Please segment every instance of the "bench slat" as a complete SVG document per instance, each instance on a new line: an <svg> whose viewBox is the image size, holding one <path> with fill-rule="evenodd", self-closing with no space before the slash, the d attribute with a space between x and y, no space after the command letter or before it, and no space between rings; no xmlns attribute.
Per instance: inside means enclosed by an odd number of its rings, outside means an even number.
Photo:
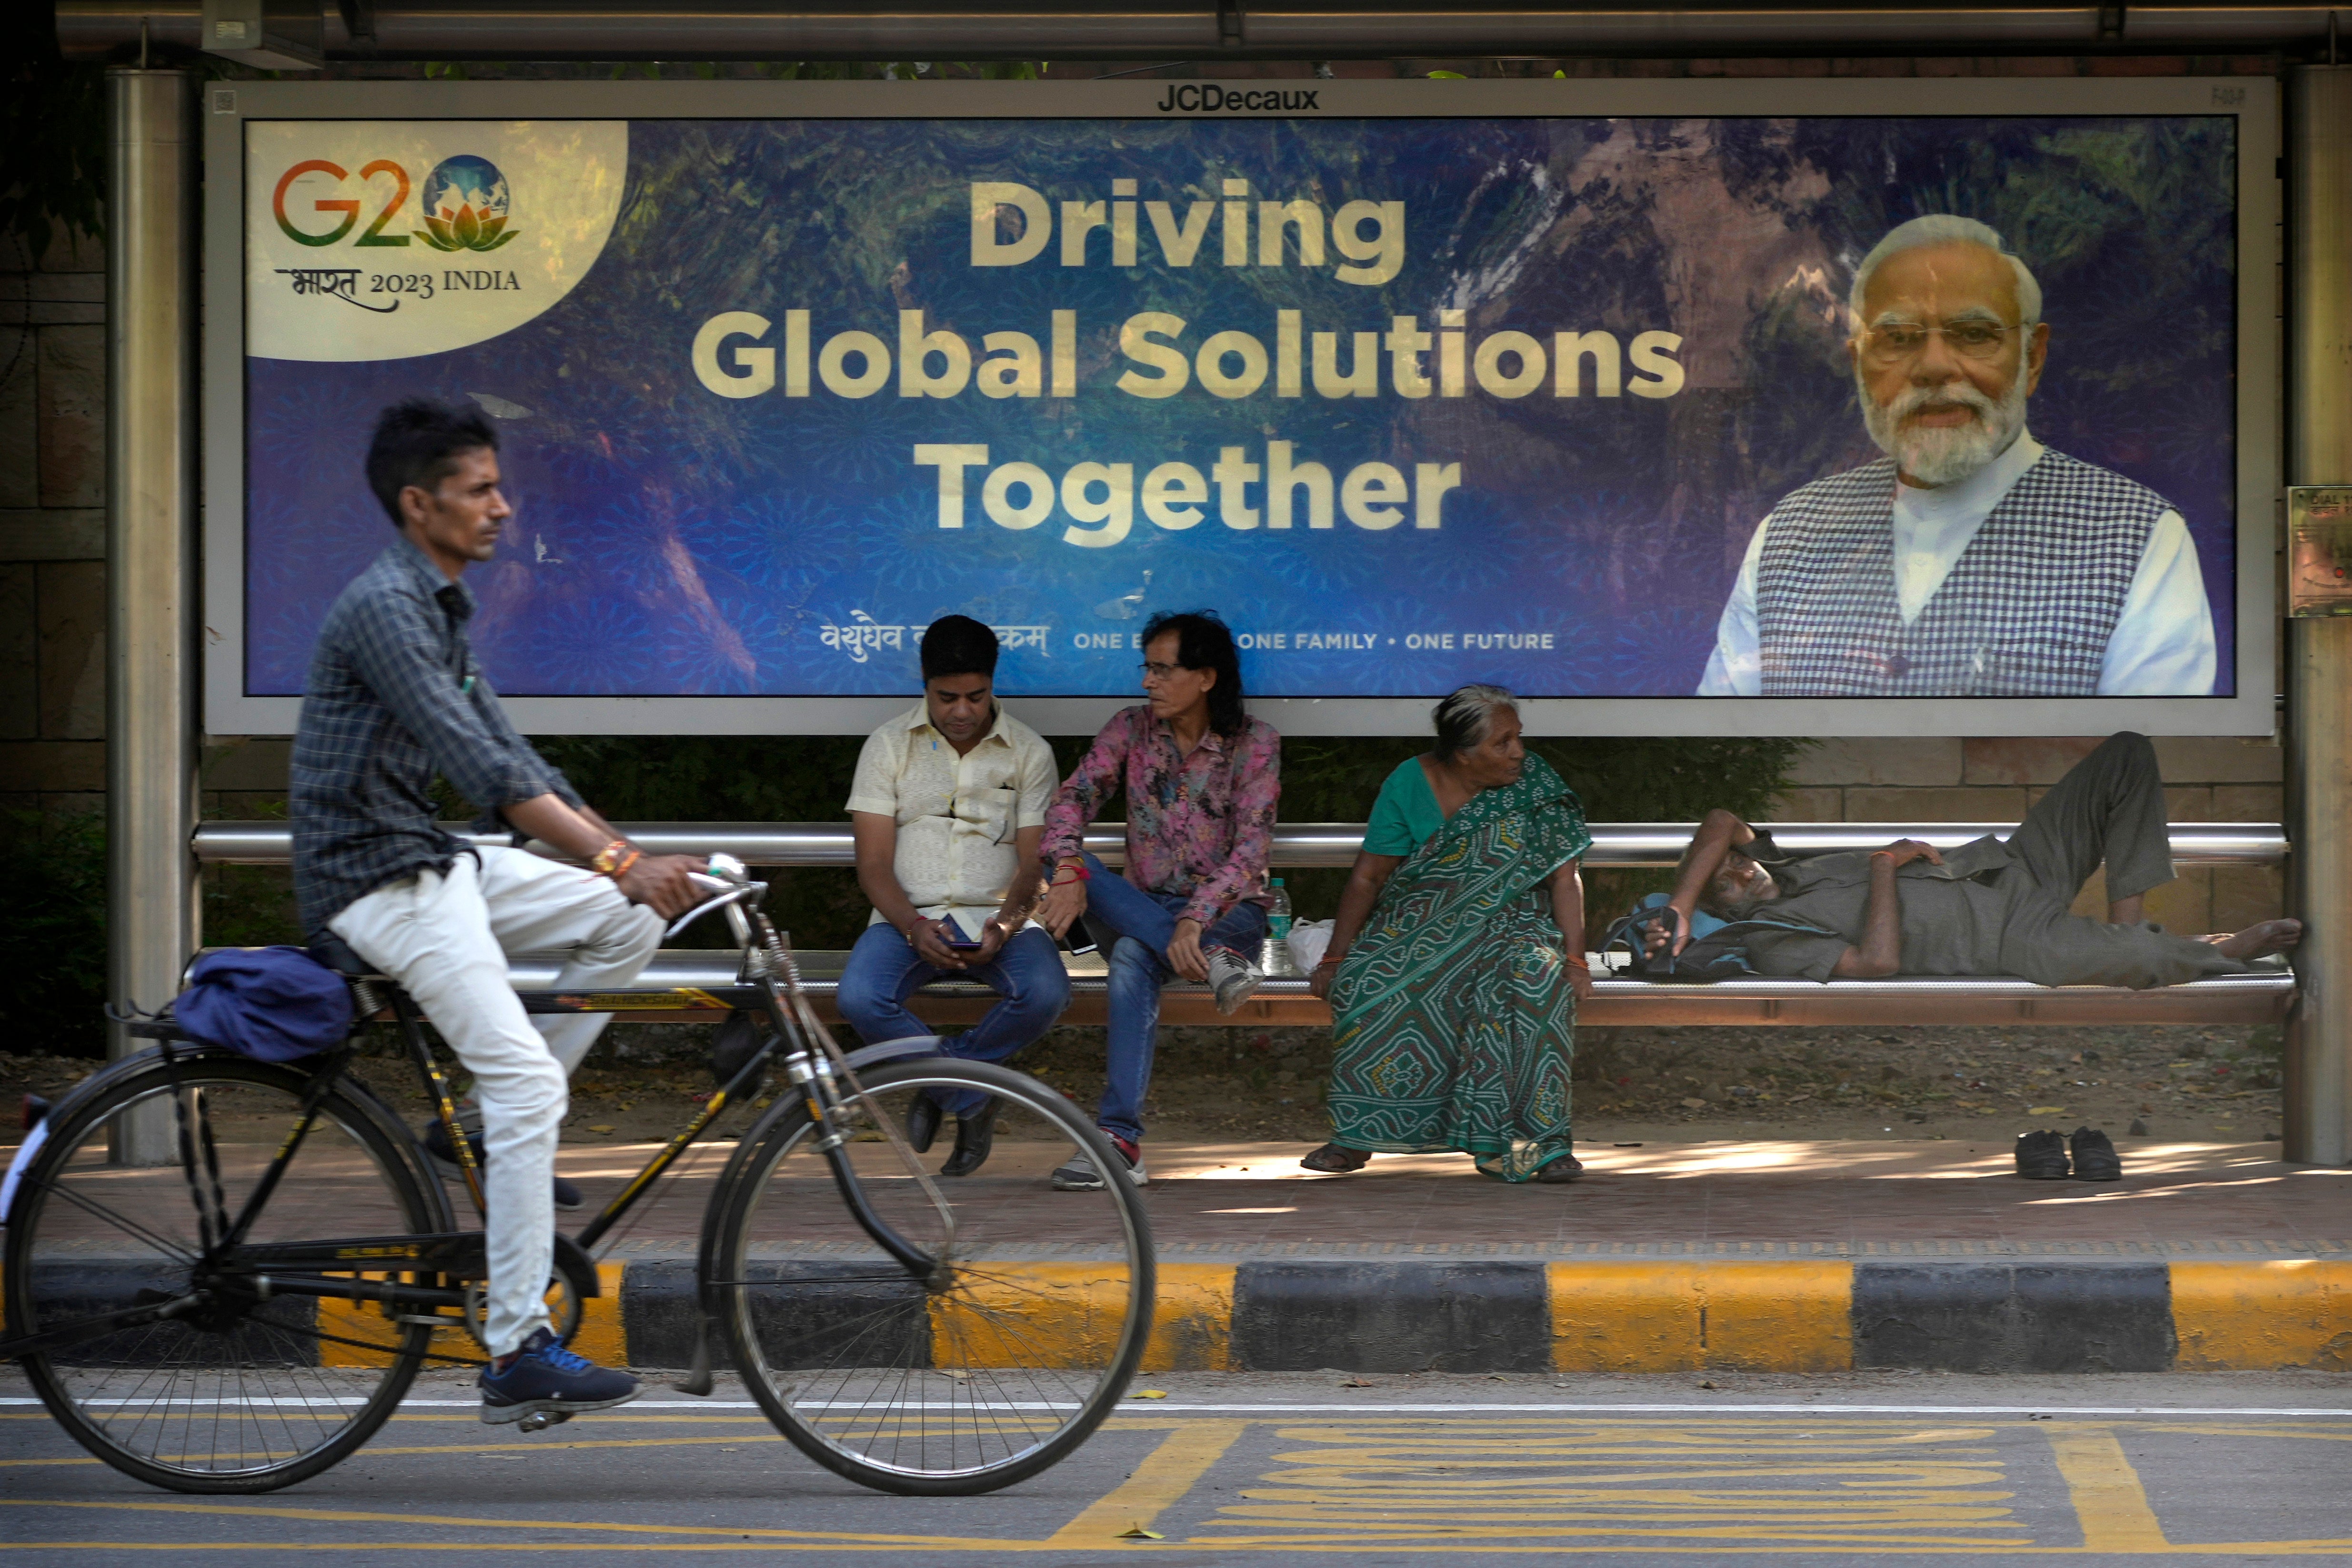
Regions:
<svg viewBox="0 0 2352 1568"><path fill-rule="evenodd" d="M1580 1010L1580 1022L1589 1026L1868 1026L2003 1024L2273 1024L2281 1022L2294 994L2294 979L2284 973L2221 977L2144 991L2089 986L2046 988L2020 979L1922 977L1864 981L1743 980L1697 986L1600 978L1594 999ZM1220 1016L1206 987L1172 982L1164 992L1162 1022L1183 1026L1328 1026L1329 1011L1298 979L1272 979L1240 1015ZM726 951L663 949L637 984L645 987L726 985L735 982L735 956ZM967 983L929 986L910 1000L910 1007L930 1024L961 1025L975 1022L995 999L984 986ZM812 952L798 955L805 986L823 1017L838 1019L833 1005L846 952ZM1061 1021L1074 1025L1104 1023L1106 983L1099 958L1072 969L1073 1005ZM523 954L510 967L518 989L547 989L555 982L558 959ZM688 1021L701 1015L666 1012L656 1021Z"/></svg>

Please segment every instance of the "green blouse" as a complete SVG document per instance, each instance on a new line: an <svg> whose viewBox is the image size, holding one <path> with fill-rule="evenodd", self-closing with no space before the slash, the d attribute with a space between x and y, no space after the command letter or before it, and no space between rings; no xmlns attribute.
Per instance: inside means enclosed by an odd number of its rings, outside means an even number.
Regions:
<svg viewBox="0 0 2352 1568"><path fill-rule="evenodd" d="M1423 765L1418 756L1402 762L1384 782L1373 805L1362 846L1364 852L1402 858L1407 856L1437 832L1446 819L1433 792Z"/></svg>

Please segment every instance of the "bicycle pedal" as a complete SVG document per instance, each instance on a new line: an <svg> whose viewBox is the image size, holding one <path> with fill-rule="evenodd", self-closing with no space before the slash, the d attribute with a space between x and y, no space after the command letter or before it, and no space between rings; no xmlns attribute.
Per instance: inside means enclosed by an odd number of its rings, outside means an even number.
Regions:
<svg viewBox="0 0 2352 1568"><path fill-rule="evenodd" d="M572 1418L572 1412L541 1411L523 1416L516 1425L518 1431L526 1434L533 1434L567 1422Z"/></svg>

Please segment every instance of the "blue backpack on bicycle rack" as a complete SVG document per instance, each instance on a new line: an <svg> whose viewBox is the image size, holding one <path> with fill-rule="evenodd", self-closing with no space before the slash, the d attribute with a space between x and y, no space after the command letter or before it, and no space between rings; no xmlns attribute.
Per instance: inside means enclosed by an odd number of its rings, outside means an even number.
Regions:
<svg viewBox="0 0 2352 1568"><path fill-rule="evenodd" d="M190 973L190 984L174 1003L172 1015L180 1031L191 1038L260 1061L281 1062L310 1056L341 1043L352 1031L353 1010L348 982L299 948L281 946L222 950L200 957Z"/></svg>

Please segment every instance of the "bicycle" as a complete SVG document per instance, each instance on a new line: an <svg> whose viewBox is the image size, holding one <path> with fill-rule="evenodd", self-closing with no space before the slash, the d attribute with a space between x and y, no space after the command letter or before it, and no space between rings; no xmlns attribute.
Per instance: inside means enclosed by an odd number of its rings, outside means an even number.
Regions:
<svg viewBox="0 0 2352 1568"><path fill-rule="evenodd" d="M789 944L759 908L766 889L723 855L698 884L711 895L669 927L669 936L722 911L743 961L732 987L520 993L530 1012L722 1010L718 1091L574 1237L558 1236L549 1309L567 1342L601 1285L591 1252L724 1112L782 1072L774 1100L741 1134L706 1205L696 1264L698 1348L681 1390L710 1393L715 1345L722 1346L768 1418L805 1455L848 1479L902 1495L975 1495L1034 1476L1072 1452L1116 1406L1150 1330L1155 1277L1148 1219L1130 1184L1114 1177L1096 1194L1051 1192L1045 1174L1077 1152L1109 1173L1120 1166L1093 1121L1053 1089L1011 1068L941 1057L929 1037L842 1052L814 1015ZM0 1359L17 1360L51 1414L93 1455L147 1483L192 1493L266 1492L317 1475L355 1451L391 1416L426 1361L478 1365L485 1234L457 1228L442 1179L408 1126L348 1069L362 1045L362 1024L335 1049L305 1062L269 1065L188 1041L165 1016L132 1026L156 1045L93 1074L48 1112L6 1218ZM943 1194L901 1133L914 1094L980 1089L999 1105L995 1158ZM481 1176L413 1001L346 952L340 962L362 1022L389 1011L482 1213ZM109 1148L136 1142L135 1114L170 1105L172 1160L153 1166L115 1163ZM473 1335L475 1352L434 1348L436 1336ZM843 1217L825 1222L819 1187L838 1199ZM529 1417L529 1431L567 1417Z"/></svg>

